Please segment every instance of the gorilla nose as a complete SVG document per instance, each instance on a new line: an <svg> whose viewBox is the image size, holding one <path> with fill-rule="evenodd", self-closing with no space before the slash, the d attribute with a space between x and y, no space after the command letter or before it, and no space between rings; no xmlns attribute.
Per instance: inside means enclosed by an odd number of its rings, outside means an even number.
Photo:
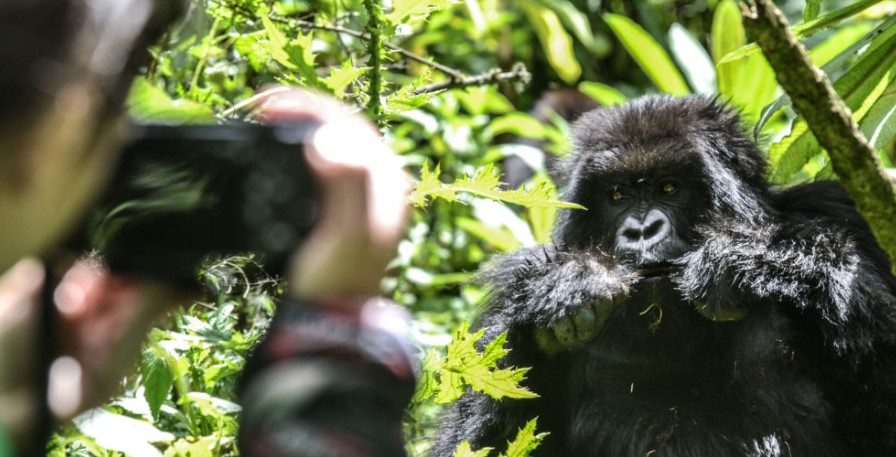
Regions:
<svg viewBox="0 0 896 457"><path fill-rule="evenodd" d="M667 238L670 232L670 224L668 218L660 211L655 209L648 212L644 217L628 216L624 221L617 234L617 242L618 248L625 250L633 250L642 251L650 248L666 238Z"/></svg>

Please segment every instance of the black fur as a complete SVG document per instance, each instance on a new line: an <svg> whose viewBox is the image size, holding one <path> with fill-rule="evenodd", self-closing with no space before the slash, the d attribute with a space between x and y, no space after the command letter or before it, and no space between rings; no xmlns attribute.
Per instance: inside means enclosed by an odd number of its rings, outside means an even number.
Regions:
<svg viewBox="0 0 896 457"><path fill-rule="evenodd" d="M896 281L889 272L890 265L842 188L834 183L813 183L778 191L766 184L764 159L746 135L737 115L714 99L696 96L681 98L649 96L617 108L588 112L573 128L576 151L558 169L566 198L592 210L564 212L558 224L555 245L521 251L497 260L482 276L492 288L491 301L478 322L489 338L508 330L511 351L506 364L533 367L526 384L542 396L534 400L497 400L468 392L447 415L431 457L450 457L459 441L502 449L528 419L539 416L539 430L551 432L536 456L764 456L861 456L896 455L896 385L893 351L896 340ZM622 176L650 176L673 172L699 193L687 207L676 208L672 224L689 248L673 262L681 268L657 277L639 277L638 265L619 261L608 235L615 229L602 206L602 182ZM572 321L573 340L585 341L558 351L545 350L545 332ZM587 306L585 321L595 325L583 332L578 317Z"/></svg>

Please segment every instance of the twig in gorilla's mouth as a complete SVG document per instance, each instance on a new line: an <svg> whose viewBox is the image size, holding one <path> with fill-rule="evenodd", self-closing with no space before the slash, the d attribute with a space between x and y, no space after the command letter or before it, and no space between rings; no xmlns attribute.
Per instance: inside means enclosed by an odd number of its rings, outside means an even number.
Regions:
<svg viewBox="0 0 896 457"><path fill-rule="evenodd" d="M680 269L679 266L669 263L661 263L659 264L645 265L639 268L636 272L642 278L664 276L674 272Z"/></svg>

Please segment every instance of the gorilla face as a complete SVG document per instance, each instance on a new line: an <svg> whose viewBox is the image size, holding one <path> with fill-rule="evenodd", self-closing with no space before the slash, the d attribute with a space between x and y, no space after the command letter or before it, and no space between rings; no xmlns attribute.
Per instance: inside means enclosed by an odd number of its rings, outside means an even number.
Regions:
<svg viewBox="0 0 896 457"><path fill-rule="evenodd" d="M665 148L619 147L605 151L593 151L590 158L581 162L573 172L576 183L566 195L571 200L584 206L588 210L568 213L566 223L579 229L564 236L566 244L578 247L596 247L614 256L620 264L639 269L663 268L694 248L697 228L711 212L711 204L706 185L695 171L705 168L693 154L681 154L680 150L689 146L676 139L678 144L664 144ZM649 157L652 162L646 167L645 157ZM582 231L580 227L592 227L590 231Z"/></svg>

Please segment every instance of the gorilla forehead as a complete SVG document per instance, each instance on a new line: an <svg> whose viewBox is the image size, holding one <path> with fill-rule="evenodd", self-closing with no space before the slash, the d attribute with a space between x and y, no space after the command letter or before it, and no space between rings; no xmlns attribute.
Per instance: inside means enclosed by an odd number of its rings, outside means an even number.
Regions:
<svg viewBox="0 0 896 457"><path fill-rule="evenodd" d="M580 118L573 129L573 139L578 151L589 152L638 149L653 150L659 145L672 145L696 147L698 139L717 136L721 133L733 133L742 137L737 115L713 98L694 96L678 98L670 96L645 96L618 107L590 111Z"/></svg>

